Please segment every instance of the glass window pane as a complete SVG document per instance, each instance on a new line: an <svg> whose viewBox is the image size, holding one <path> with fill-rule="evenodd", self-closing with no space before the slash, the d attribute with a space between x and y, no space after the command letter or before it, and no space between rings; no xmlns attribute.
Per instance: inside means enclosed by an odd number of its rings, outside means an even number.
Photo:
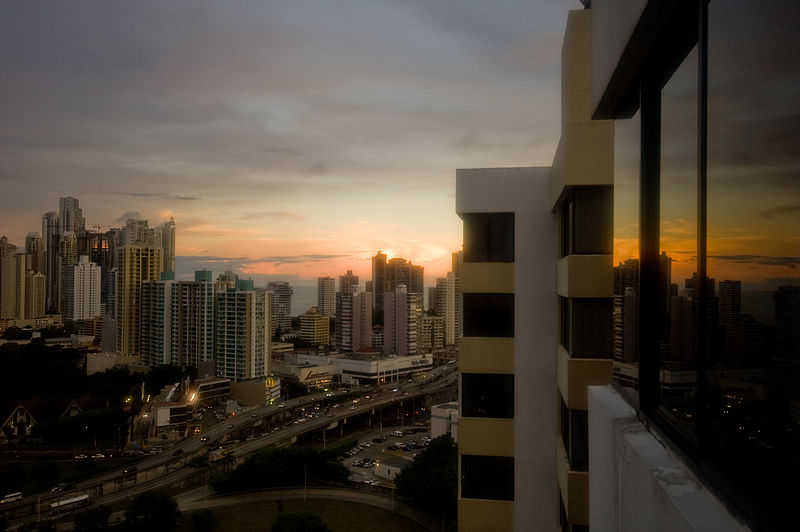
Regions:
<svg viewBox="0 0 800 532"><path fill-rule="evenodd" d="M638 111L631 119L615 121L614 186L614 211L613 215L614 231L614 278L613 335L614 376L619 385L638 388L639 336L638 317L639 261L639 219L640 139L640 115Z"/></svg>
<svg viewBox="0 0 800 532"><path fill-rule="evenodd" d="M800 23L800 8L796 2L759 3L735 0L709 4L708 272L717 282L709 374L709 455L722 471L730 471L729 481L742 496L744 511L755 511L767 529L789 529L800 491L795 480L800 472L800 283L800 50L796 33Z"/></svg>
<svg viewBox="0 0 800 532"><path fill-rule="evenodd" d="M697 229L697 162L698 50L696 45L661 90L661 191L659 293L660 334L659 409L674 426L689 436L694 436L696 419L697 354L695 350L698 330Z"/></svg>

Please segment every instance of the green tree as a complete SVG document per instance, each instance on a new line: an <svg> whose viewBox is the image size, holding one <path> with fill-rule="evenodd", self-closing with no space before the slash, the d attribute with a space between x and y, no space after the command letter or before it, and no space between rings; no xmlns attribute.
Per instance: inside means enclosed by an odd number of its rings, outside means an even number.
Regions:
<svg viewBox="0 0 800 532"><path fill-rule="evenodd" d="M324 523L320 517L312 514L304 513L294 513L292 514L284 514L280 515L271 528L271 532L331 532L331 529Z"/></svg>
<svg viewBox="0 0 800 532"><path fill-rule="evenodd" d="M180 514L177 503L173 497L161 491L147 491L133 498L130 503L125 513L125 520L131 530L154 532L158 532L172 530L176 525Z"/></svg>
<svg viewBox="0 0 800 532"><path fill-rule="evenodd" d="M112 512L110 508L104 505L101 505L82 512L75 517L73 530L76 532L98 532L107 530L108 526L108 522Z"/></svg>
<svg viewBox="0 0 800 532"><path fill-rule="evenodd" d="M425 509L438 512L445 511L450 515L456 515L457 505L457 449L454 441L450 435L444 435L432 440L427 448L418 454L412 463L402 469L395 479L396 486L399 494L410 499L417 505Z"/></svg>
<svg viewBox="0 0 800 532"><path fill-rule="evenodd" d="M202 509L196 511L191 514L192 526L194 530L201 531L210 531L215 529L217 525L217 518L211 510L207 509Z"/></svg>

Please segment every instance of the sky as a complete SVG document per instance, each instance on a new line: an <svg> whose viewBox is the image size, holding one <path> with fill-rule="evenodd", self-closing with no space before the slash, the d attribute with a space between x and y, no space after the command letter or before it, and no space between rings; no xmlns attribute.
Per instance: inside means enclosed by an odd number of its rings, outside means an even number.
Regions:
<svg viewBox="0 0 800 532"><path fill-rule="evenodd" d="M0 35L0 233L22 247L26 233L41 230L41 215L58 208L58 197L78 197L88 228L123 225L126 218L149 219L151 227L175 217L179 275L206 267L218 272L230 267L254 279L282 279L309 284L319 276L336 276L351 268L368 280L371 256L378 250L425 266L427 286L449 270L451 253L461 247L461 224L454 211L455 168L550 165L560 133L560 49L568 10L581 8L580 2L556 0L480 2L408 0L336 1L125 2L99 1L10 1L3 4Z"/></svg>

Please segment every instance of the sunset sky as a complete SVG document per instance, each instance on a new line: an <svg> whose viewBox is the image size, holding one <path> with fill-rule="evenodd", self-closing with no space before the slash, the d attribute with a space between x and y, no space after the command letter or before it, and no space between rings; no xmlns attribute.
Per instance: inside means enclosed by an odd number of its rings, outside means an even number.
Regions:
<svg viewBox="0 0 800 532"><path fill-rule="evenodd" d="M175 217L179 275L206 267L218 272L230 266L257 279L279 278L306 284L320 275L336 276L349 269L369 278L369 259L378 249L425 266L428 286L449 269L451 252L461 247L461 224L454 212L455 168L550 165L559 134L560 49L568 9L581 8L580 3L555 0L483 2L376 1L220 2L15 1L4 3L0 34L0 233L21 246L28 231L41 231L41 214L58 208L58 197L78 197L88 226L118 226L130 217L149 219L151 226Z"/></svg>

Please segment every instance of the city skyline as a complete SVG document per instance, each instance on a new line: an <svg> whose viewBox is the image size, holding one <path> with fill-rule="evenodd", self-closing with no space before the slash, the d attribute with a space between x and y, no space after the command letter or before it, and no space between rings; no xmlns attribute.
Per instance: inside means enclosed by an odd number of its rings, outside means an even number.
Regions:
<svg viewBox="0 0 800 532"><path fill-rule="evenodd" d="M557 140L558 54L565 12L581 3L506 2L498 6L348 1L332 12L324 6L238 2L229 5L138 3L136 7L98 3L41 7L27 3L8 6L0 28L3 49L0 134L1 232L19 245L60 196L80 198L87 227L121 225L129 218L148 219L153 226L176 219L179 278L190 278L201 262L227 261L242 274L307 282L351 268L365 277L374 251L411 258L429 272L428 285L447 272L452 252L460 248L460 223L452 210L455 166L548 164Z"/></svg>

